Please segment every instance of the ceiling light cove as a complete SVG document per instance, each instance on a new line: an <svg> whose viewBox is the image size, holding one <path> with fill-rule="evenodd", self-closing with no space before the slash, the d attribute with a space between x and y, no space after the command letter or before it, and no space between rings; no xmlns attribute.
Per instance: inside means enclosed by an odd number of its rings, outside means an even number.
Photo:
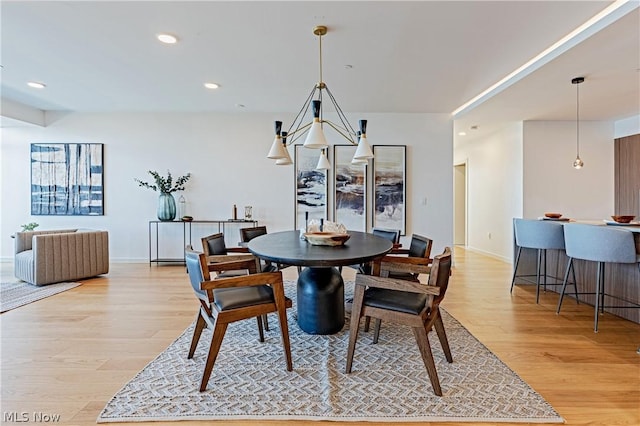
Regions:
<svg viewBox="0 0 640 426"><path fill-rule="evenodd" d="M45 84L40 82L31 81L26 84L30 87L38 89L43 89L47 86Z"/></svg>
<svg viewBox="0 0 640 426"><path fill-rule="evenodd" d="M166 33L162 33L157 35L157 39L163 43L168 44L176 44L178 40L177 37L171 34Z"/></svg>
<svg viewBox="0 0 640 426"><path fill-rule="evenodd" d="M218 89L220 87L219 84L211 82L206 82L208 83L204 83L204 87L206 87L208 89Z"/></svg>

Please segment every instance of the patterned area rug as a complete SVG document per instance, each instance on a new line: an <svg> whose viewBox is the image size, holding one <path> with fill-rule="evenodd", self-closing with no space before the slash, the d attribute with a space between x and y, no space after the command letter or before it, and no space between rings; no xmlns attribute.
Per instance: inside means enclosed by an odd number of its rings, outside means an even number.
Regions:
<svg viewBox="0 0 640 426"><path fill-rule="evenodd" d="M443 317L454 359L452 364L447 363L435 332L429 333L443 394L442 398L435 396L410 328L383 322L379 343L372 345L372 332L359 334L352 373L344 374L348 338L348 322L340 333L329 336L307 335L296 325L295 307L288 312L294 371L287 373L276 315L270 315L271 330L265 334L265 343L258 343L257 328L255 320L240 321L229 326L206 391L198 391L211 334L205 329L193 360L186 359L192 333L192 326L118 392L108 403L97 419L97 423L110 422L241 419L424 422L516 422L563 423L562 419L546 401L468 332L457 320L443 310ZM287 295L295 301L295 283L287 282ZM353 282L345 284L345 293L352 292Z"/></svg>
<svg viewBox="0 0 640 426"><path fill-rule="evenodd" d="M39 286L34 285L24 282L15 282L11 283L0 283L0 312L2 313L39 300L79 286L82 283L74 282L68 282Z"/></svg>

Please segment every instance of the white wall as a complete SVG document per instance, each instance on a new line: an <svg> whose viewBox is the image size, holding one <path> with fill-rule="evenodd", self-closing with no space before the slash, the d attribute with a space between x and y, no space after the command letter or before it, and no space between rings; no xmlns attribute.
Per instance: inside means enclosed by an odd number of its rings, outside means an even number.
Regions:
<svg viewBox="0 0 640 426"><path fill-rule="evenodd" d="M589 121L580 122L580 156L586 165L578 171L572 167L576 154L576 134L575 121L529 121L524 123L524 199L523 218L533 218L541 216L546 212L559 212L569 218L582 219L606 219L613 213L614 201L614 169L613 122Z"/></svg>
<svg viewBox="0 0 640 426"><path fill-rule="evenodd" d="M640 134L640 114L626 119L616 121L614 124L614 138L619 138L636 134Z"/></svg>
<svg viewBox="0 0 640 426"><path fill-rule="evenodd" d="M455 149L454 160L456 164L467 161L468 200L467 239L469 248L509 261L512 257L513 248L512 237L512 218L521 216L523 195L522 190L522 122L514 122L506 125L501 129L485 137L464 142Z"/></svg>
<svg viewBox="0 0 640 426"><path fill-rule="evenodd" d="M254 216L272 232L293 228L294 175L292 167L275 166L266 156L272 140L274 119L292 120L286 115L240 113L236 114L98 113L92 114L68 114L48 118L49 127L7 127L1 129L1 181L0 206L2 219L0 224L1 258L7 260L13 257L13 240L8 237L24 223L34 221L40 223L40 229L79 227L106 229L110 232L111 261L148 261L148 220L155 220L157 193L137 186L133 179L149 180L148 169L164 174L168 168L176 176L191 172L193 176L186 186L187 213L198 219L225 219L230 217L233 203L238 205L240 214L244 205L252 204ZM434 240L434 251L452 243L452 122L449 114L365 114L369 122L368 133L370 144L407 144L407 234L414 232L431 236ZM79 142L104 144L105 192L105 215L98 217L74 216L30 216L30 181L29 158L30 143L60 143ZM181 245L181 230L172 231ZM426 206L419 203L424 198L428 199ZM354 118L365 117L354 113Z"/></svg>

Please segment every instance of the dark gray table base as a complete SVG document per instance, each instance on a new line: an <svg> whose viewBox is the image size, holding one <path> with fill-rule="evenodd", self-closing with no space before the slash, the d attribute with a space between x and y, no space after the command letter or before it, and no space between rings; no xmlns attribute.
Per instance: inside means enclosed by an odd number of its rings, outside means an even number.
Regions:
<svg viewBox="0 0 640 426"><path fill-rule="evenodd" d="M343 329L345 319L344 300L344 283L341 275L336 268L330 267L319 268L315 267L307 267L302 270L297 281L297 309L298 323L301 329L307 333L324 335L336 333Z"/></svg>

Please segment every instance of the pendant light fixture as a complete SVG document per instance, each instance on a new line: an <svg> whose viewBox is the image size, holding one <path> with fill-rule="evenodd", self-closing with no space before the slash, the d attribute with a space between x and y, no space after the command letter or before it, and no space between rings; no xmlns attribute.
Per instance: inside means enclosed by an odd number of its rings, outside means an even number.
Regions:
<svg viewBox="0 0 640 426"><path fill-rule="evenodd" d="M366 163L369 158L373 158L373 153L366 137L367 120L359 120L360 138L349 122L322 77L322 38L327 32L327 26L316 26L313 30L313 34L319 37L319 82L315 84L287 132L282 132L282 121L275 121L275 137L267 157L278 160L275 164L292 164L288 162L279 160L288 157L287 146L294 144L300 137L307 134L303 145L305 148L320 149L321 153L318 163L317 169L326 170L331 167L326 154L329 145L324 133L325 124L334 130L351 144L357 146L353 160L359 163ZM339 120L339 124L326 119L323 110L323 96L326 92L326 97L331 103ZM311 122L303 122L308 111L310 106L313 117ZM284 141L283 134L287 133L289 142Z"/></svg>
<svg viewBox="0 0 640 426"><path fill-rule="evenodd" d="M276 161L276 165L289 165L293 164L292 160L288 152L287 145L287 132L281 132L281 136L283 148L284 149L285 157L277 159Z"/></svg>
<svg viewBox="0 0 640 426"><path fill-rule="evenodd" d="M576 154L576 158L573 163L573 167L576 169L580 169L584 166L584 162L581 159L579 153L579 92L579 85L585 81L584 77L576 77L571 80L572 84L576 85L576 149L577 153Z"/></svg>

